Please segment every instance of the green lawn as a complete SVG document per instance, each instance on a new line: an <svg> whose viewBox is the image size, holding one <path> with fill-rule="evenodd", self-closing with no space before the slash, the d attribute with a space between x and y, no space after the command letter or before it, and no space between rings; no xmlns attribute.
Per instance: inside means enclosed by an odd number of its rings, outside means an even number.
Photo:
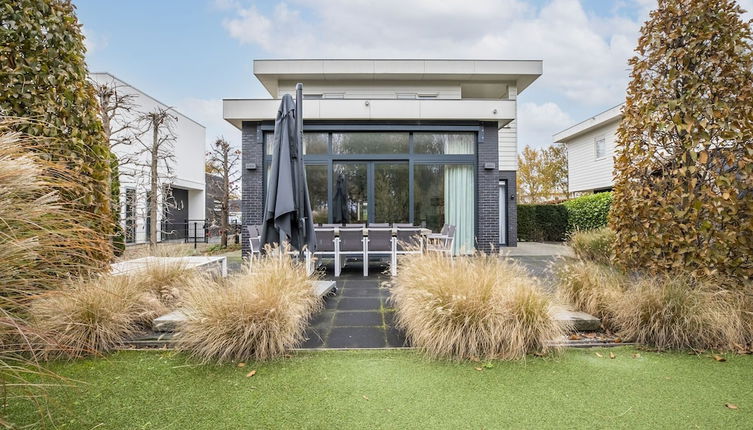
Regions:
<svg viewBox="0 0 753 430"><path fill-rule="evenodd" d="M639 352L640 358L633 358L634 349L626 347L606 350L570 350L560 357L519 362L495 362L492 367L475 370L479 363L453 363L429 361L412 351L356 351L300 352L287 359L261 365L231 366L198 366L171 352L121 352L104 359L93 359L52 366L59 373L83 382L79 388L52 388L51 410L60 428L137 429L333 428L615 428L750 428L753 424L753 356L727 356L727 362L717 362L709 356ZM12 404L7 412L17 424L35 421L34 409L28 405ZM739 406L735 411L724 407L727 402ZM257 371L254 377L246 376L252 369Z"/></svg>

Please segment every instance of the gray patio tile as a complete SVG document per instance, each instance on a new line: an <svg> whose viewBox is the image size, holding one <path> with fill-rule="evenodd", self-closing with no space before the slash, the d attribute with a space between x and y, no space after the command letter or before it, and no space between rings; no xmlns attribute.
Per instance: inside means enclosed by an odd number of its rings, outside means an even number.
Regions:
<svg viewBox="0 0 753 430"><path fill-rule="evenodd" d="M335 327L381 326L383 325L382 315L380 312L372 311L338 311L335 315L333 325Z"/></svg>
<svg viewBox="0 0 753 430"><path fill-rule="evenodd" d="M330 348L384 348L386 345L386 339L385 332L382 328L366 327L336 327L331 330L325 345Z"/></svg>
<svg viewBox="0 0 753 430"><path fill-rule="evenodd" d="M337 305L337 310L379 310L381 307L381 302L380 298L376 297L342 297Z"/></svg>

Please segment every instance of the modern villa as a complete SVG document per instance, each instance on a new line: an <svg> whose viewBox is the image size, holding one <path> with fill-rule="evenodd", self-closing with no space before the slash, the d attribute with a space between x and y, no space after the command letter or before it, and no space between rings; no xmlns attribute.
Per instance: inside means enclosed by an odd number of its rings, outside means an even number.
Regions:
<svg viewBox="0 0 753 430"><path fill-rule="evenodd" d="M516 246L517 96L542 74L542 61L472 60L255 60L253 66L254 74L272 97L268 99L224 99L223 118L242 131L242 221L245 226L262 224L266 178L271 160L274 120L282 95L294 94L296 83L303 83L304 159L315 223L409 223L439 231L445 223L456 226L456 248L486 250L506 246ZM346 190L345 212L334 213L333 202L339 188ZM244 228L244 253L248 251L248 237Z"/></svg>
<svg viewBox="0 0 753 430"><path fill-rule="evenodd" d="M130 123L137 124L139 115L153 111L157 108L168 109L175 119L173 130L175 138L169 148L172 154L169 160L170 172L165 171L164 163L160 164L163 185L168 185L169 195L158 195L158 240L181 240L194 235L204 238L205 198L205 181L204 170L206 130L204 126L124 81L109 73L93 73L90 77L96 84L116 88L120 94L130 95L133 107L132 112L120 112L114 121L119 124ZM124 228L126 243L145 243L149 236L149 213L147 205L147 194L150 187L148 163L149 154L144 152L141 143L118 144L112 149L121 161L119 170L121 210L120 218ZM152 134L149 130L140 137L147 145L151 144Z"/></svg>
<svg viewBox="0 0 753 430"><path fill-rule="evenodd" d="M614 161L614 151L617 129L622 116L623 103L594 116L554 135L553 139L554 143L565 144L567 148L568 166L568 186L570 194L584 194L608 191L612 189L614 182L613 173Z"/></svg>

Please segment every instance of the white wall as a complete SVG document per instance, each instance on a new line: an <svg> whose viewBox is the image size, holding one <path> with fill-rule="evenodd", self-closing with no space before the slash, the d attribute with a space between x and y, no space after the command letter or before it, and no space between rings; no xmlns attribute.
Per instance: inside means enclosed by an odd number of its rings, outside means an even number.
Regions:
<svg viewBox="0 0 753 430"><path fill-rule="evenodd" d="M580 192L611 187L613 186L613 161L616 133L619 121L614 120L587 132L567 142L569 192ZM601 136L605 136L605 157L597 160L595 156L595 139Z"/></svg>
<svg viewBox="0 0 753 430"><path fill-rule="evenodd" d="M325 81L304 81L304 94L343 94L343 98L363 99L368 98L380 98L395 99L400 94L428 94L435 95L441 99L461 99L461 87L459 82L435 81L358 81L329 80ZM278 99L287 93L294 96L296 81L279 81Z"/></svg>
<svg viewBox="0 0 753 430"><path fill-rule="evenodd" d="M169 182L175 187L189 190L189 219L205 219L205 179L204 175L205 165L205 127L175 110L170 111L177 119L174 123L175 140L172 144L173 159L169 161L171 171L169 174L162 168L159 176L169 178ZM121 192L121 218L125 219L125 189L136 189L135 219L136 223L136 242L146 241L146 192L149 187L148 169L144 167L149 157L148 153L141 153L144 147L140 144L135 142L129 145L119 145L114 148L115 154L122 160L132 160L121 165L120 170ZM115 121L137 123L137 118L141 113L153 111L158 108L166 109L170 107L108 73L93 73L90 78L97 84L115 85L121 94L130 94L133 98L134 112L121 114ZM140 137L146 145L151 145L151 130ZM162 210L158 210L158 221L161 221Z"/></svg>

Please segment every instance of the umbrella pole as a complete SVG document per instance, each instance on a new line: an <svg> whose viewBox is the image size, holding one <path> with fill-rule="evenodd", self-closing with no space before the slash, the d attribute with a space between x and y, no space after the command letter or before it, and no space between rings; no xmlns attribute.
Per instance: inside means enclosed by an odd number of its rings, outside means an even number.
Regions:
<svg viewBox="0 0 753 430"><path fill-rule="evenodd" d="M299 167L298 172L302 177L304 168L303 157L303 83L296 83L296 127L298 151L297 150ZM306 237L308 233L305 230L307 224L304 213L302 193L298 192L296 197L298 200L297 204L299 219L299 231L304 233L302 237ZM302 258L304 253L303 246L299 246L299 257ZM300 176L297 180L298 184L303 184L303 178Z"/></svg>

